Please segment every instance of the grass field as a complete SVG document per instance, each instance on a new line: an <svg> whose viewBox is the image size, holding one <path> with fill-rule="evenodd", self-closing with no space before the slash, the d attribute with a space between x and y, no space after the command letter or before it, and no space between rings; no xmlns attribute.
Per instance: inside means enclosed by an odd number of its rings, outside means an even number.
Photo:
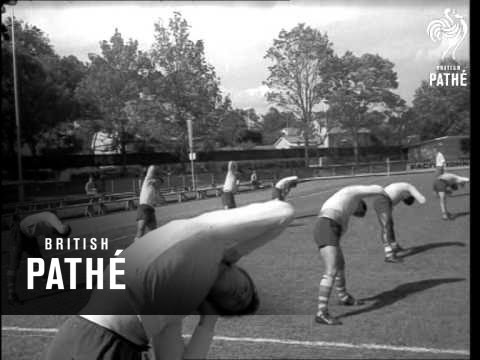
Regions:
<svg viewBox="0 0 480 360"><path fill-rule="evenodd" d="M449 210L456 215L455 220L445 221L441 219L438 200L432 190L433 173L313 181L299 185L288 197L296 210L296 218L280 237L241 260L241 264L252 274L260 293L261 305L258 315L231 319L220 319L216 329L216 336L209 354L210 358L303 358L307 359L330 358L419 358L452 359L470 357L470 306L469 257L470 239L469 186L448 199ZM330 312L341 317L343 325L331 327L314 324L318 284L324 268L312 239L312 234L315 217L321 205L330 195L343 186L351 184L375 184L384 185L404 180L415 185L428 199L425 205L414 204L411 208L400 203L394 210L395 227L398 240L407 251L401 264L392 264L383 262L383 250L379 237L379 226L370 201L368 214L363 219L351 218L349 229L342 242L347 264L347 287L354 296L367 300L365 305L352 308L337 305L333 295ZM2 359L35 359L51 339L56 328L66 319L67 315L3 315L2 320ZM93 219L72 221L73 230L80 234L93 233L97 236L108 236L112 242L112 248L124 248L133 238L135 227L135 212L110 215ZM2 293L3 313L33 314L43 304L55 303L60 313L75 313L88 296L73 296L70 291L45 294L20 294L29 301L19 309L8 308ZM162 223L172 219L192 216L208 210L218 209L220 200L216 198L157 208L157 216ZM236 203L240 205L270 199L269 190L239 195ZM197 318L192 316L185 322L185 334L190 334ZM457 174L469 176L468 170L456 170Z"/></svg>

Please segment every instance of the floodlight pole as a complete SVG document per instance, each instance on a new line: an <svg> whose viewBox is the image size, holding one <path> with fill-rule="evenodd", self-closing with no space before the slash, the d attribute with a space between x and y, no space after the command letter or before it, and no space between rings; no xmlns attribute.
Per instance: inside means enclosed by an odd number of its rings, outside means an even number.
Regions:
<svg viewBox="0 0 480 360"><path fill-rule="evenodd" d="M18 86L17 73L16 60L15 41L14 18L14 8L12 7L11 17L12 35L12 50L13 72L14 93L15 115L16 128L17 148L17 156L18 178L19 183L18 188L18 193L19 201L24 201L24 193L23 174L22 170L21 137L20 118L19 113Z"/></svg>

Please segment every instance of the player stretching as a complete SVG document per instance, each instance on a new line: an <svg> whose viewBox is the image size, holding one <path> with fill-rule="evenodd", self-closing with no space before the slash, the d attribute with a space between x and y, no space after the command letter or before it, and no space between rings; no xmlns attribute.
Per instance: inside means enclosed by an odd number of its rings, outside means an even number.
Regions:
<svg viewBox="0 0 480 360"><path fill-rule="evenodd" d="M386 194L382 187L378 185L358 185L344 187L329 198L323 205L317 219L314 230L314 239L319 248L322 259L325 265L325 271L319 286L318 309L315 319L316 323L331 325L337 325L342 323L336 318L329 315L328 308L328 303L332 288L335 282L335 288L341 305L360 305L363 303L357 300L346 291L345 266L345 259L340 244L340 239L347 229L350 216L364 217L367 210L366 204L362 199L366 197Z"/></svg>
<svg viewBox="0 0 480 360"><path fill-rule="evenodd" d="M253 281L246 271L233 264L243 256L278 236L294 218L294 209L289 203L275 200L254 204L235 209L214 211L189 219L172 221L161 227L150 232L130 245L120 256L125 258L125 279L126 290L94 290L88 304L80 314L111 314L107 315L84 315L71 317L59 330L45 355L47 360L84 359L140 360L143 353L151 343L156 359L176 360L189 358L200 359L206 358L214 333L214 327L219 316L245 315L254 313L260 304ZM200 320L186 345L182 337L182 324L185 316L200 313ZM104 289L108 289L109 276L105 275Z"/></svg>
<svg viewBox="0 0 480 360"><path fill-rule="evenodd" d="M139 204L137 212L137 231L135 241L146 233L156 228L157 224L155 213L155 207L161 196L159 192L159 188L163 181L160 176L160 172L157 166L151 165L148 169L141 190L139 198Z"/></svg>
<svg viewBox="0 0 480 360"><path fill-rule="evenodd" d="M43 212L30 215L20 221L20 217L16 213L13 217L13 221L10 233L10 242L9 249L10 254L7 275L8 301L11 305L16 305L21 304L16 291L16 282L17 274L23 252L27 253L31 257L41 258L42 256L40 249L39 242L44 241L45 237L68 237L71 231L70 226L62 223L56 215L51 212Z"/></svg>
<svg viewBox="0 0 480 360"><path fill-rule="evenodd" d="M237 170L237 163L234 161L230 161L228 164L228 170L223 187L221 196L223 208L228 209L236 208L236 205L234 195L237 190L237 178L236 174Z"/></svg>
<svg viewBox="0 0 480 360"><path fill-rule="evenodd" d="M413 204L416 199L420 204L424 204L426 201L425 197L412 185L408 183L402 182L400 183L393 183L385 187L384 190L388 196L379 196L374 202L374 206L381 228L380 236L384 247L385 255L385 261L394 263L401 262L401 258L397 258L397 253L403 250L398 243L395 238L394 224L392 212L395 205L402 201L409 206Z"/></svg>
<svg viewBox="0 0 480 360"><path fill-rule="evenodd" d="M454 191L458 190L458 187L464 187L466 183L470 182L469 178L456 175L452 173L444 173L435 179L433 186L435 193L439 196L440 202L440 206L443 220L448 220L452 218L452 215L448 212L446 202L446 194L450 195Z"/></svg>
<svg viewBox="0 0 480 360"><path fill-rule="evenodd" d="M276 183L273 189L272 194L272 199L278 199L284 201L292 188L296 187L298 182L298 176L289 176L291 177L287 177L283 178Z"/></svg>

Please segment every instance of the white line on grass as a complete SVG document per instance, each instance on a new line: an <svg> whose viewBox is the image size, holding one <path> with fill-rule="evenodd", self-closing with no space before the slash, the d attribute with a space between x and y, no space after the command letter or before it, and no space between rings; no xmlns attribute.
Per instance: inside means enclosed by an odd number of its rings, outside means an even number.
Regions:
<svg viewBox="0 0 480 360"><path fill-rule="evenodd" d="M468 356L471 353L467 350L443 349L419 347L399 346L375 344L357 344L337 342L317 341L305 341L285 339L265 338L237 337L219 336L214 336L214 341L244 342L263 343L267 343L285 345L291 345L313 347L325 347L346 348L355 349L378 350L396 351L405 352L440 354L451 354ZM29 336L29 333L42 333L46 336L51 336L59 330L55 328L34 328L12 327L2 327L2 336L4 332L23 333L28 333L26 334L20 334L16 336ZM190 335L185 335L185 337L190 337ZM8 336L10 334L4 334Z"/></svg>

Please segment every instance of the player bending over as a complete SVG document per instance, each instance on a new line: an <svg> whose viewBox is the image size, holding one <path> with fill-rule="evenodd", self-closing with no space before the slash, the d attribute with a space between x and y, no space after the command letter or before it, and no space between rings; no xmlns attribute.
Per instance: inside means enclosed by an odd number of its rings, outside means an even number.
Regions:
<svg viewBox="0 0 480 360"><path fill-rule="evenodd" d="M337 318L330 316L328 309L328 303L332 288L335 282L335 288L341 305L359 305L363 304L347 292L346 288L345 267L345 259L340 244L340 239L347 229L350 216L364 217L368 208L362 198L378 195L387 195L380 185L358 185L344 187L329 198L323 205L317 219L314 230L314 239L320 251L320 254L325 265L324 273L319 286L318 309L315 319L316 323L331 325L342 324Z"/></svg>
<svg viewBox="0 0 480 360"><path fill-rule="evenodd" d="M287 177L283 178L276 183L273 189L272 194L272 199L278 199L284 201L292 188L296 187L298 182L298 176L289 176L291 177Z"/></svg>
<svg viewBox="0 0 480 360"><path fill-rule="evenodd" d="M227 173L222 190L222 196L221 194L222 204L224 209L229 209L236 208L236 205L234 195L237 191L237 163L234 161L230 161L228 164L228 169Z"/></svg>
<svg viewBox="0 0 480 360"><path fill-rule="evenodd" d="M443 220L448 220L452 218L452 215L448 212L446 202L446 194L450 195L454 191L458 190L459 186L464 187L466 183L469 183L469 178L456 175L452 173L444 173L435 179L433 186L434 191L438 196L440 200L440 206Z"/></svg>
<svg viewBox="0 0 480 360"><path fill-rule="evenodd" d="M139 198L139 205L137 211L137 231L135 239L136 240L141 237L146 233L156 228L157 224L155 213L155 208L161 197L158 189L163 182L158 166L151 165L148 169L141 190Z"/></svg>
<svg viewBox="0 0 480 360"><path fill-rule="evenodd" d="M143 353L151 343L156 359L166 359L170 360L191 358L200 359L206 358L214 333L214 329L218 316L246 315L254 313L260 304L253 281L247 272L234 264L240 258L278 236L293 219L294 211L290 204L276 200L263 203L253 204L236 209L214 211L189 219L172 221L140 238L119 255L125 258L125 280L126 290L94 290L88 303L79 316L74 316L62 326L45 354L45 359L141 359ZM182 324L185 317L195 313L200 314L200 320L187 344L182 340ZM109 276L105 276L104 289L108 289ZM82 314L111 314L107 315L86 315Z"/></svg>
<svg viewBox="0 0 480 360"><path fill-rule="evenodd" d="M45 237L68 237L71 231L70 225L64 224L53 212L42 212L36 214L30 215L21 220L18 214L14 214L12 226L10 231L9 260L7 275L8 301L10 305L16 305L21 304L16 289L16 278L22 255L25 251L30 257L42 258L39 243L44 241Z"/></svg>
<svg viewBox="0 0 480 360"><path fill-rule="evenodd" d="M395 236L393 216L392 212L395 205L402 201L409 206L413 204L416 199L420 204L424 204L426 201L425 197L412 185L408 183L402 182L400 183L393 183L385 187L384 190L388 196L379 196L374 202L374 206L381 228L380 236L384 247L385 255L385 261L394 263L401 262L401 258L397 257L397 253L403 250L396 240Z"/></svg>

